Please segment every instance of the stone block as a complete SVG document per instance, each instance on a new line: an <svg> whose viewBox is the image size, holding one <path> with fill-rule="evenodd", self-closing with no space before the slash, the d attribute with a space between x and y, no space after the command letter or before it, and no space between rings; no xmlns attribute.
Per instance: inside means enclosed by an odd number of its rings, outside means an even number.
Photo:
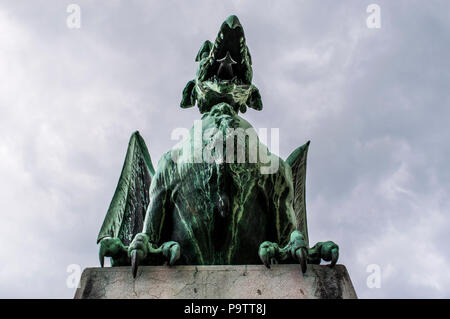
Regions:
<svg viewBox="0 0 450 319"><path fill-rule="evenodd" d="M262 265L193 266L140 266L137 275L133 280L130 267L86 268L83 272L80 283L75 295L75 299L94 298L116 298L127 299L131 298L182 299L232 299L236 298L249 299L256 299L263 298L267 299L344 298L357 298L356 294L345 266L337 265L333 268L323 265L309 265L306 273L302 274L300 266L294 264L274 265L269 269Z"/></svg>

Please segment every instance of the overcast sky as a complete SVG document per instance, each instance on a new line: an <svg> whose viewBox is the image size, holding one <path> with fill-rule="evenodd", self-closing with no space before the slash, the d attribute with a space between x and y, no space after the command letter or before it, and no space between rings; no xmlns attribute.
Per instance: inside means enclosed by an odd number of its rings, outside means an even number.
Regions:
<svg viewBox="0 0 450 319"><path fill-rule="evenodd" d="M155 165L162 154L175 144L169 137L175 127L190 127L199 114L196 108L179 109L181 93L187 81L194 77L196 66L194 58L204 39L214 40L221 23L229 14L237 14L243 24L253 61L254 83L260 90L264 105L264 111L249 110L244 116L256 128L280 128L280 156L286 158L292 150L310 140L306 193L310 241L334 240L340 247L340 263L346 265L359 298L450 297L450 168L450 112L449 83L450 3L446 1L265 1L259 0L205 1L36 1L0 0L0 202L2 221L0 225L0 297L42 297L73 298L74 290L66 286L68 264L79 264L82 268L98 266L96 238L116 186L131 133L139 129L146 142ZM81 29L68 29L66 6L76 2L81 8ZM368 29L366 8L373 2L381 7L381 29ZM369 288L367 267L372 264L380 265L382 288Z"/></svg>

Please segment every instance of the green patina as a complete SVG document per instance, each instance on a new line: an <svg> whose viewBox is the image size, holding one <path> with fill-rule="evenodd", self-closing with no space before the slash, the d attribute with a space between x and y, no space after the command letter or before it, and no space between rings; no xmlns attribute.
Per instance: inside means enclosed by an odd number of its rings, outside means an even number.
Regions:
<svg viewBox="0 0 450 319"><path fill-rule="evenodd" d="M270 152L249 123L237 114L249 108L262 110L262 101L258 90L252 83L251 57L246 43L243 29L237 17L231 15L222 25L214 44L207 40L199 50L196 59L199 64L196 78L188 82L183 92L181 104L182 108L197 106L203 115L200 121L192 127L185 139L160 158L155 172L146 146L138 131L132 135L118 185L98 237L100 261L102 265L105 256L111 257L113 266L133 264L134 272L137 264L158 265L167 261L171 264L205 265L256 264L262 262L269 267L272 262L300 262L305 272L307 263L320 263L322 258L334 265L338 257L338 246L332 242L322 242L309 249L306 215L305 194L306 161L309 142L295 150L285 161Z"/></svg>

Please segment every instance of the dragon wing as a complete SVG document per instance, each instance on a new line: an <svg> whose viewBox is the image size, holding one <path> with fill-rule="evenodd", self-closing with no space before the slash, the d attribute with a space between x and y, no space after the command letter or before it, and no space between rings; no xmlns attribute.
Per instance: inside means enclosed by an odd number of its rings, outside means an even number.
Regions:
<svg viewBox="0 0 450 319"><path fill-rule="evenodd" d="M144 141L137 130L131 137L129 143L125 160L118 184L101 228L97 240L97 244L105 237L119 238L124 245L128 246L136 234L142 231L146 211L150 201L149 196L149 190L152 179L155 173L148 150Z"/></svg>
<svg viewBox="0 0 450 319"><path fill-rule="evenodd" d="M310 142L309 140L307 143L299 147L292 152L286 160L286 163L291 167L292 171L294 194L293 206L296 219L296 229L300 230L304 236L306 244L309 248L309 243L307 227L306 207L305 198L306 165L307 159L307 154Z"/></svg>

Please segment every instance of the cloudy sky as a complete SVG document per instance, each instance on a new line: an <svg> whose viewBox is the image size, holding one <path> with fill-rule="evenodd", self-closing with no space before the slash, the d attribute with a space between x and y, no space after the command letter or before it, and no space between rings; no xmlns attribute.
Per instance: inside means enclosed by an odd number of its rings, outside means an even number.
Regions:
<svg viewBox="0 0 450 319"><path fill-rule="evenodd" d="M450 108L449 83L450 3L446 1L264 1L260 0L205 1L40 1L0 0L0 202L2 221L0 225L0 298L41 297L72 298L75 290L67 287L68 265L77 264L84 268L98 265L96 237L116 186L131 133L139 129L147 144L154 162L175 143L170 138L171 131L178 127L190 127L199 116L197 109L180 110L179 105L182 90L187 81L193 78L196 67L194 57L205 39L214 39L221 23L229 14L237 14L243 24L253 60L254 83L260 90L264 105L262 113L250 110L243 116L257 128L280 128L279 155L284 158L299 145L311 140L307 180L308 225L311 242L333 240L340 245L340 263L346 264L359 298L450 297L450 193ZM81 29L67 28L67 5L77 3L81 9ZM381 7L381 28L368 28L366 7L373 2ZM369 265L378 265L381 272L381 288L368 288Z"/></svg>

